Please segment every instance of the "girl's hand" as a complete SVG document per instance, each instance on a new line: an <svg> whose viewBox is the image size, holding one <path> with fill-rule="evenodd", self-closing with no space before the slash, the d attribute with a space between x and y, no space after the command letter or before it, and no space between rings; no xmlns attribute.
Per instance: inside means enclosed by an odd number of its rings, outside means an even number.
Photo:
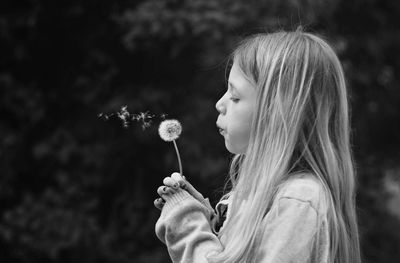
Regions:
<svg viewBox="0 0 400 263"><path fill-rule="evenodd" d="M166 200L167 200L169 195L175 194L176 192L179 188L179 183L175 180L172 178L175 177L176 179L176 175L174 176L174 174L178 174L179 173L175 173L171 175L171 177L165 177L163 181L164 185L159 187L157 190L157 192L160 196L161 197L155 200L154 199L154 203L155 207L161 210L164 205Z"/></svg>
<svg viewBox="0 0 400 263"><path fill-rule="evenodd" d="M168 196L174 194L178 191L179 187L185 190L190 194L196 199L206 206L209 210L213 211L213 208L209 204L208 200L205 200L202 194L195 189L186 179L186 178L181 176L179 173L175 172L169 177L164 178L163 182L165 186L160 186L157 191L161 198L156 199L154 202L155 207L161 210L165 202L168 198Z"/></svg>

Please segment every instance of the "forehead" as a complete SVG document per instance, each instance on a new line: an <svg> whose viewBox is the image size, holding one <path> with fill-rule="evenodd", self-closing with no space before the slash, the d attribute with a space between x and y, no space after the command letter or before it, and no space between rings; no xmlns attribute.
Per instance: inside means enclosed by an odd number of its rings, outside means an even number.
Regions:
<svg viewBox="0 0 400 263"><path fill-rule="evenodd" d="M250 79L245 75L239 66L237 62L234 62L230 70L229 79L229 83L231 88L235 90L235 89L239 92L247 92L252 91L255 89L253 84L252 84Z"/></svg>

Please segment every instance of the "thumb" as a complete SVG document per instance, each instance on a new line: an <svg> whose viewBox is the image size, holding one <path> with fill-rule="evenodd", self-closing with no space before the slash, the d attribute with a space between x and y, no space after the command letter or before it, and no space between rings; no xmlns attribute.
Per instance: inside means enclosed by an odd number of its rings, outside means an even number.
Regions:
<svg viewBox="0 0 400 263"><path fill-rule="evenodd" d="M182 188L188 192L197 200L201 203L209 210L210 214L211 217L213 213L214 214L215 214L214 210L209 201L208 198L204 198L202 194L195 189L186 179L184 182L183 180L183 185L181 182L180 184Z"/></svg>
<svg viewBox="0 0 400 263"><path fill-rule="evenodd" d="M180 182L181 187L187 191L194 197L199 200L200 200L204 199L203 195L194 188L187 180L184 180Z"/></svg>
<svg viewBox="0 0 400 263"><path fill-rule="evenodd" d="M210 215L214 214L215 213L208 199L209 198L204 198L202 194L198 191L188 182L184 176L180 176L180 174L178 174L179 176L181 178L177 178L178 176L174 174L174 178L176 178L179 184L181 188L185 190L201 203L206 206L209 211L210 211Z"/></svg>

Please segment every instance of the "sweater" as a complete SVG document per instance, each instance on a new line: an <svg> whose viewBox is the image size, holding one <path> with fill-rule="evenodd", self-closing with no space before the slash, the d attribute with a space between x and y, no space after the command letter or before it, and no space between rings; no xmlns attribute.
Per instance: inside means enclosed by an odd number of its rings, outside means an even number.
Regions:
<svg viewBox="0 0 400 263"><path fill-rule="evenodd" d="M261 241L257 251L256 262L263 263L306 263L313 262L324 263L328 262L329 248L329 237L327 215L327 206L324 196L326 196L321 183L312 176L301 175L287 180L277 193L271 208L264 217L260 227ZM233 195L226 199L220 200L215 207L215 211L210 211L204 203L197 200L186 191L178 188L178 192L168 197L155 226L155 232L160 241L166 245L172 262L192 263L209 262L205 259L208 252L222 251L227 238L218 234L223 227L224 219L229 217L229 204ZM317 233L319 238L314 238Z"/></svg>

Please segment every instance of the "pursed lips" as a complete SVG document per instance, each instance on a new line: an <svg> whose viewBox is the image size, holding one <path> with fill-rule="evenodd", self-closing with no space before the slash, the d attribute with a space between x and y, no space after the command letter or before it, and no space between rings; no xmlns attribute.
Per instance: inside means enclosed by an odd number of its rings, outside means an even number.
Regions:
<svg viewBox="0 0 400 263"><path fill-rule="evenodd" d="M225 135L226 134L226 130L220 127L220 125L216 124L218 129L219 129L219 131L221 135Z"/></svg>

